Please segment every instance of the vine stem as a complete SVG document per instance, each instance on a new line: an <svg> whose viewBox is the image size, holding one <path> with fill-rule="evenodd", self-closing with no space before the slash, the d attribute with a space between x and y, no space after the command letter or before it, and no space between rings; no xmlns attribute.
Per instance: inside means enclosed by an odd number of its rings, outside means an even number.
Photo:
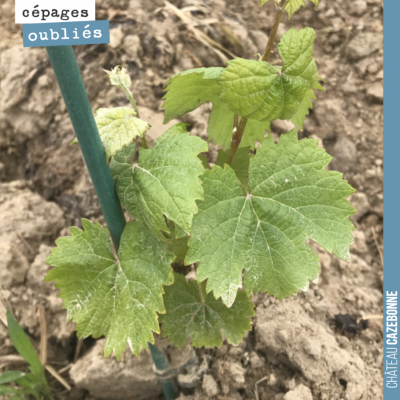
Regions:
<svg viewBox="0 0 400 400"><path fill-rule="evenodd" d="M238 125L238 116L239 115L235 114L234 119L234 125L232 137L231 144L227 160L227 164L231 166L242 139L243 134L247 123L247 117L242 117ZM268 40L265 52L261 60L267 62L270 56L276 36L277 32L284 10L287 0L281 0L277 9L275 20Z"/></svg>
<svg viewBox="0 0 400 400"><path fill-rule="evenodd" d="M242 117L238 126L238 128L234 127L233 132L230 149L226 163L231 166L232 163L236 153L241 141L247 122L247 118L243 117Z"/></svg>
<svg viewBox="0 0 400 400"><path fill-rule="evenodd" d="M265 52L261 60L267 62L272 51L273 46L276 36L279 25L284 11L284 8L287 2L287 0L281 0L278 7L277 6L277 11L273 27L272 27Z"/></svg>

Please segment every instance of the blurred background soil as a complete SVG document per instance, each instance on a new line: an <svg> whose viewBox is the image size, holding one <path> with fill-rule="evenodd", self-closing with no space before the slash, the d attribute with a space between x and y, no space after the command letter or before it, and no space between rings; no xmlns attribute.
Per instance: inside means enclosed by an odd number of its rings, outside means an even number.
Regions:
<svg viewBox="0 0 400 400"><path fill-rule="evenodd" d="M211 356L209 371L195 387L182 389L181 399L340 400L382 400L382 295L382 257L383 97L382 0L322 1L318 11L310 2L288 21L285 14L278 33L279 37L289 28L313 27L317 33L315 52L319 75L326 80L326 93L318 92L314 108L298 136L317 138L328 153L335 157L329 168L340 171L357 191L350 200L358 212L352 219L356 227L349 264L341 261L312 244L321 260L321 274L318 284L311 284L308 291L280 302L266 294L255 294L256 313L252 330L242 344L234 347L225 343L221 349L196 349L197 356ZM49 268L44 262L57 236L68 235L70 225L79 226L82 217L104 222L91 182L78 147L70 147L74 134L45 50L41 48L22 48L21 25L14 25L14 0L0 0L1 113L0 124L0 276L2 305L11 310L35 343L39 345L41 332L39 310L45 310L48 341L48 362L70 386L69 390L49 373L49 382L59 399L162 399L161 388L153 373L149 354L143 351L137 359L126 351L121 362L102 356L103 340L86 339L77 353L77 339L53 284L42 282ZM234 56L253 58L264 50L274 17L273 4L258 8L258 0L154 0L96 0L97 19L110 19L111 44L76 46L75 51L93 109L128 105L122 92L110 85L103 70L119 65L128 68L141 117L152 125L150 133L152 141L164 132L162 106L163 85L173 74L188 68L218 66ZM5 326L0 321L0 372L12 368L24 369L25 365L17 360ZM183 118L193 134L205 137L210 105L206 104ZM349 333L335 323L335 314L369 318L368 328L358 333ZM171 349L164 339L157 338L158 345L166 349L173 364L179 364L188 354L188 349ZM292 127L287 121L278 121L271 126L275 140ZM215 163L216 149L210 144L210 161Z"/></svg>

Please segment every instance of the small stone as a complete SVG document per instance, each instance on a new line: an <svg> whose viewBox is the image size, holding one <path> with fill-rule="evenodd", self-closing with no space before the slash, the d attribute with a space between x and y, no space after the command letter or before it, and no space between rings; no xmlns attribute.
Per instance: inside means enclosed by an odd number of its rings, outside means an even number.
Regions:
<svg viewBox="0 0 400 400"><path fill-rule="evenodd" d="M299 385L299 386L285 394L285 395L283 399L286 400L313 400L312 394L310 389L302 384Z"/></svg>
<svg viewBox="0 0 400 400"><path fill-rule="evenodd" d="M360 75L364 75L366 73L371 62L371 60L367 59L363 59L356 64L356 68Z"/></svg>
<svg viewBox="0 0 400 400"><path fill-rule="evenodd" d="M375 76L376 79L378 79L382 80L384 76L384 72L382 68L380 71L379 70Z"/></svg>
<svg viewBox="0 0 400 400"><path fill-rule="evenodd" d="M225 381L221 381L221 385L222 393L226 395L227 394L229 393L230 389L229 384L226 382Z"/></svg>
<svg viewBox="0 0 400 400"><path fill-rule="evenodd" d="M45 88L51 85L51 80L48 75L41 75L38 79L38 86L42 87L40 88Z"/></svg>
<svg viewBox="0 0 400 400"><path fill-rule="evenodd" d="M249 31L249 33L256 47L261 53L264 48L265 48L268 41L268 36L263 32L259 30L254 30L256 31Z"/></svg>
<svg viewBox="0 0 400 400"><path fill-rule="evenodd" d="M217 396L219 393L219 388L217 383L213 377L212 376L212 375L207 374L203 376L202 388L205 394L209 397Z"/></svg>
<svg viewBox="0 0 400 400"><path fill-rule="evenodd" d="M123 43L123 47L128 57L136 62L140 62L140 56L142 55L142 51L140 39L138 35L129 35L124 38Z"/></svg>
<svg viewBox="0 0 400 400"><path fill-rule="evenodd" d="M352 61L356 61L368 56L377 50L382 49L383 43L383 36L382 34L367 32L360 32L351 40L346 49L346 54L348 59Z"/></svg>
<svg viewBox="0 0 400 400"><path fill-rule="evenodd" d="M276 377L275 374L272 373L269 375L268 382L270 386L275 386L278 382Z"/></svg>
<svg viewBox="0 0 400 400"><path fill-rule="evenodd" d="M285 389L289 391L289 390L293 390L296 386L296 382L294 378L290 379L288 379L283 382L283 385Z"/></svg>
<svg viewBox="0 0 400 400"><path fill-rule="evenodd" d="M356 221L360 220L370 209L370 204L367 197L365 193L359 192L355 192L350 198L350 202L352 205L357 211L357 212L353 217Z"/></svg>
<svg viewBox="0 0 400 400"><path fill-rule="evenodd" d="M379 71L380 65L377 63L371 63L368 67L367 69L368 73L373 75L377 73Z"/></svg>
<svg viewBox="0 0 400 400"><path fill-rule="evenodd" d="M280 330L277 332L277 336L282 342L287 343L289 338L288 332L285 330Z"/></svg>
<svg viewBox="0 0 400 400"><path fill-rule="evenodd" d="M376 169L377 168L370 168L365 171L365 177L368 179L375 178L377 176Z"/></svg>
<svg viewBox="0 0 400 400"><path fill-rule="evenodd" d="M3 289L10 289L16 285L24 282L29 266L28 260L26 258L12 242L7 241L7 242L0 243L0 279L1 285Z"/></svg>
<svg viewBox="0 0 400 400"><path fill-rule="evenodd" d="M328 40L329 44L333 45L333 46L337 45L341 42L341 38L340 37L337 33L333 33L329 38Z"/></svg>
<svg viewBox="0 0 400 400"><path fill-rule="evenodd" d="M378 215L374 214L368 214L370 215L366 216L363 222L364 222L366 226L375 226L379 224L379 219Z"/></svg>
<svg viewBox="0 0 400 400"><path fill-rule="evenodd" d="M332 8L330 8L330 10L329 8L325 14L325 17L328 18L330 18L336 15L336 13L334 9Z"/></svg>
<svg viewBox="0 0 400 400"><path fill-rule="evenodd" d="M359 16L363 15L366 12L367 8L367 2L364 0L354 0L349 3L349 11L350 15L355 16Z"/></svg>
<svg viewBox="0 0 400 400"><path fill-rule="evenodd" d="M28 271L27 276L26 285L31 288L35 290L39 289L43 293L49 294L53 291L53 283L45 282L44 279L47 274L48 270L52 268L45 263L46 259L50 253L51 247L44 244L41 244L37 255L34 261L31 265Z"/></svg>
<svg viewBox="0 0 400 400"><path fill-rule="evenodd" d="M239 362L225 362L223 363L225 370L224 375L227 377L230 383L234 388L239 389L244 387L245 385L245 375L246 371Z"/></svg>
<svg viewBox="0 0 400 400"><path fill-rule="evenodd" d="M335 18L332 18L330 22L331 22L331 24L335 30L341 28L339 27L343 26L344 20L343 22L342 18L338 17L333 17Z"/></svg>
<svg viewBox="0 0 400 400"><path fill-rule="evenodd" d="M151 399L158 398L162 392L161 386L153 371L153 363L149 352L142 351L138 357L134 356L128 347L119 363L114 357L104 358L103 352L105 343L105 339L99 339L94 346L73 365L70 371L70 377L77 387L88 391L93 397L101 399L110 399L119 400L141 398ZM142 396L146 393L146 397Z"/></svg>
<svg viewBox="0 0 400 400"><path fill-rule="evenodd" d="M246 342L244 341L243 341L238 344L230 348L228 353L233 356L237 357L241 357L244 354L246 346Z"/></svg>
<svg viewBox="0 0 400 400"><path fill-rule="evenodd" d="M357 150L356 146L353 141L349 138L344 136L345 137L339 137L334 146L332 150L332 154L334 158L331 163L332 168L341 172L348 172L353 168L357 161Z"/></svg>
<svg viewBox="0 0 400 400"><path fill-rule="evenodd" d="M120 46L122 42L124 35L124 34L121 28L117 28L113 29L110 29L110 45L112 48L116 48Z"/></svg>
<svg viewBox="0 0 400 400"><path fill-rule="evenodd" d="M241 357L243 355L244 351L242 348L238 347L233 347L229 350L229 354L235 357Z"/></svg>
<svg viewBox="0 0 400 400"><path fill-rule="evenodd" d="M260 358L258 354L256 352L252 352L250 356L250 360L251 368L253 369L260 368L264 366L264 362L262 358Z"/></svg>
<svg viewBox="0 0 400 400"><path fill-rule="evenodd" d="M383 103L383 84L380 82L376 82L367 88L367 97L371 100L379 103Z"/></svg>
<svg viewBox="0 0 400 400"><path fill-rule="evenodd" d="M271 129L275 132L279 134L284 133L286 133L293 129L295 127L293 123L289 121L283 120L276 120L272 122L271 123Z"/></svg>
<svg viewBox="0 0 400 400"><path fill-rule="evenodd" d="M364 232L360 230L356 230L352 232L353 234L354 244L351 246L352 250L353 250L360 254L364 254L368 252L368 249Z"/></svg>

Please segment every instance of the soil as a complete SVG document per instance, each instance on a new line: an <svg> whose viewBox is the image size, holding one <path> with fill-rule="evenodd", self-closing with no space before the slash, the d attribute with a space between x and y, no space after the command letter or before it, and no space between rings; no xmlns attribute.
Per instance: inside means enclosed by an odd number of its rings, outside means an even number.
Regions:
<svg viewBox="0 0 400 400"><path fill-rule="evenodd" d="M382 109L383 97L382 0L322 1L318 11L310 2L289 21L285 15L277 35L292 27L312 26L317 32L315 54L320 75L325 81L326 93L317 92L317 100L299 137L315 137L334 159L328 168L339 170L357 191L350 200L358 211L353 220L355 227L350 263L342 262L312 243L321 260L321 274L318 284L312 283L307 291L280 302L266 294L255 294L256 313L252 330L239 346L224 344L221 349L176 350L157 336L157 345L166 350L173 365L179 365L197 355L204 363L204 377L192 379L192 387L181 387L181 399L340 400L382 400L382 316L383 122ZM40 342L41 331L39 310L44 308L47 324L48 362L70 386L70 391L49 373L49 383L58 399L162 399L161 387L154 375L149 354L143 351L138 359L126 352L119 364L114 358L104 359L102 353L103 340L86 339L80 352L76 352L78 341L53 284L42 282L48 268L44 261L56 238L67 234L69 225L79 226L82 216L105 223L80 152L69 146L74 134L45 50L41 48L23 48L21 25L14 25L14 0L0 0L1 113L0 124L0 262L1 303L12 311L36 345ZM172 7L162 0L147 1L143 0L96 0L97 19L110 19L111 44L79 46L74 48L93 109L126 105L127 101L117 88L109 86L103 70L122 64L129 70L141 116L152 125L151 141L164 132L161 98L164 84L175 72L194 67L222 66L232 55L250 58L264 50L274 15L272 1L259 10L257 0L171 0ZM15 351L10 342L4 324L0 323L0 370L26 367L9 360ZM181 119L190 124L191 133L204 137L210 106L205 105ZM335 323L336 314L348 314L355 319L368 319L368 328L351 333ZM274 138L291 129L290 122L280 121L271 125ZM200 41L192 27L208 36L213 41ZM190 386L190 376L179 376L182 385ZM215 161L216 149L210 144L210 162ZM215 42L224 48L215 49Z"/></svg>

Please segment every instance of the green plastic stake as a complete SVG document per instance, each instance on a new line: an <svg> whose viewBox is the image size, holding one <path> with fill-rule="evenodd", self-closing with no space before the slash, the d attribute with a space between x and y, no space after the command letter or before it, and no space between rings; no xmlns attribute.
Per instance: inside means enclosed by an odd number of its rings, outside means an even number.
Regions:
<svg viewBox="0 0 400 400"><path fill-rule="evenodd" d="M116 192L110 169L106 164L105 153L95 121L72 46L52 46L46 48L76 135L102 210L115 247L118 251L121 235L126 223L120 202ZM164 370L168 368L168 364L162 352L149 343L150 350L152 355L154 364L158 370ZM172 381L162 382L163 389L167 400L172 400L176 398Z"/></svg>
<svg viewBox="0 0 400 400"><path fill-rule="evenodd" d="M156 347L150 343L148 343L149 349L152 356L153 361L157 369L162 371L168 369L169 367L168 363L163 353ZM173 383L171 379L166 381L161 381L162 387L167 400L172 400L176 398Z"/></svg>
<svg viewBox="0 0 400 400"><path fill-rule="evenodd" d="M72 123L78 141L101 207L115 247L118 249L121 235L126 224L121 205L116 192L110 169L106 164L104 149L100 138L93 114L75 57L72 46L54 46L46 48Z"/></svg>

